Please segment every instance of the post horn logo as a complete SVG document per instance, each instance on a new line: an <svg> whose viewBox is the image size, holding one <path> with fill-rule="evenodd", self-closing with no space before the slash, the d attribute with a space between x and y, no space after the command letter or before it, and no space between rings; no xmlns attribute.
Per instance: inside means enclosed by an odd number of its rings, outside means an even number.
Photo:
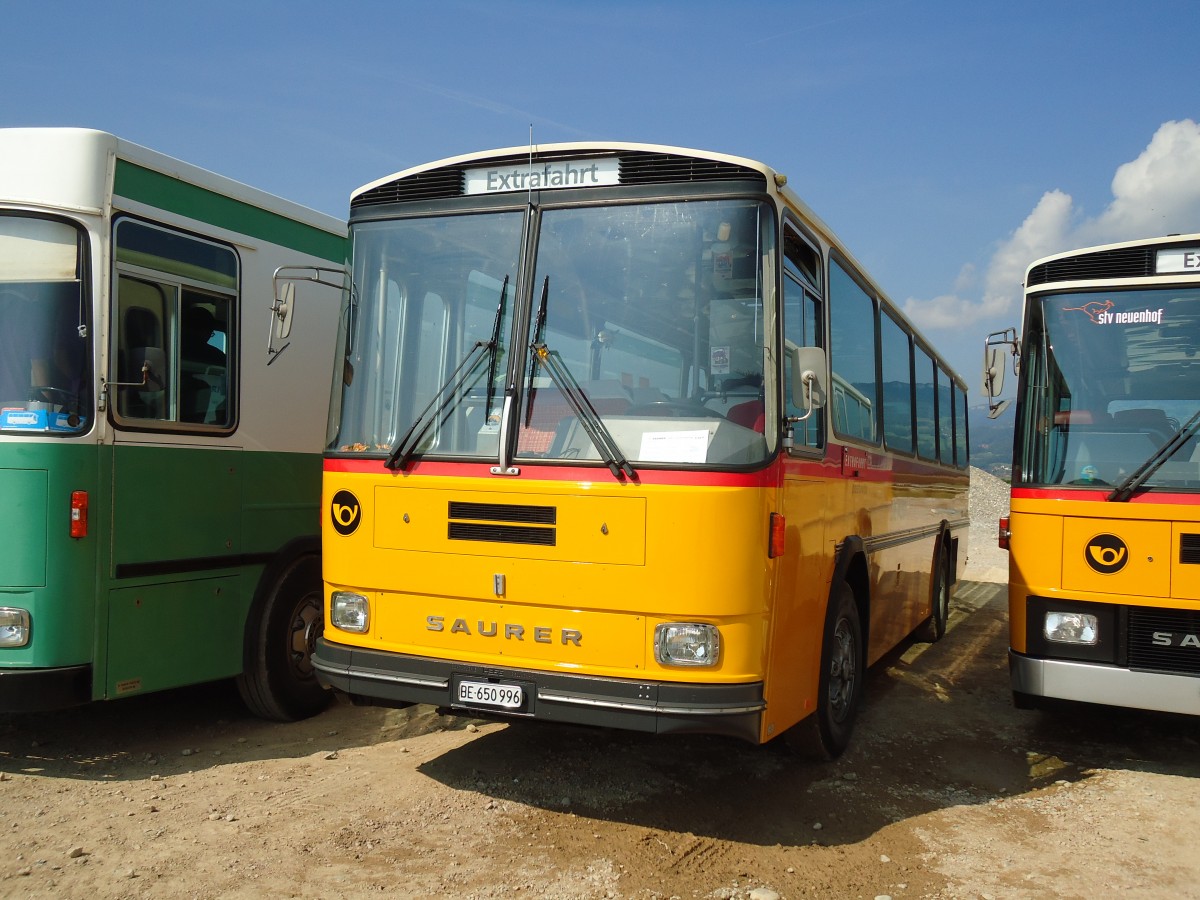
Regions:
<svg viewBox="0 0 1200 900"><path fill-rule="evenodd" d="M1101 574L1108 575L1117 573L1127 564L1129 554L1127 546L1123 540L1115 535L1106 533L1095 535L1085 546L1084 554L1087 564L1095 571Z"/></svg>
<svg viewBox="0 0 1200 900"><path fill-rule="evenodd" d="M352 534L357 528L361 519L361 507L355 495L345 490L340 490L333 497L331 502L330 511L332 526L337 533L344 536Z"/></svg>

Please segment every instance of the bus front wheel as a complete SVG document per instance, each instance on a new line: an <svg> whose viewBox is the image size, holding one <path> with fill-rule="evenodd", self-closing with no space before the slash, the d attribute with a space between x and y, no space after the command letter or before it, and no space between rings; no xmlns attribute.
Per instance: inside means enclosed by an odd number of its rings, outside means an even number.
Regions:
<svg viewBox="0 0 1200 900"><path fill-rule="evenodd" d="M316 556L303 556L293 561L272 584L248 627L246 668L237 680L239 691L245 704L257 715L277 721L292 721L314 715L328 705L330 694L318 682L312 666L312 654L316 641L323 629L322 584L320 561Z"/></svg>
<svg viewBox="0 0 1200 900"><path fill-rule="evenodd" d="M861 702L865 672L860 615L852 589L844 581L834 590L826 618L821 657L821 668L815 712L788 732L788 744L806 756L827 760L838 758L848 746Z"/></svg>

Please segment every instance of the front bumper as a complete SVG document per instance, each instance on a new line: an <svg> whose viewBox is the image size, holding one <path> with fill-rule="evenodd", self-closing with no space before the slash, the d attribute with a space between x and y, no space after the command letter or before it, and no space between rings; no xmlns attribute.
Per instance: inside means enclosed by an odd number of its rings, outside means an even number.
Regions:
<svg viewBox="0 0 1200 900"><path fill-rule="evenodd" d="M1013 692L1027 695L1166 712L1200 715L1200 676L1141 671L1112 665L1073 661L1036 659L1009 650L1010 681Z"/></svg>
<svg viewBox="0 0 1200 900"><path fill-rule="evenodd" d="M521 718L599 726L654 733L701 733L726 735L758 743L764 702L762 683L734 684L693 684L581 676L496 666L483 666L345 646L319 638L312 658L319 682L356 698L381 704L401 706L423 703L483 716ZM456 703L452 687L460 677L524 685L529 700L519 713Z"/></svg>

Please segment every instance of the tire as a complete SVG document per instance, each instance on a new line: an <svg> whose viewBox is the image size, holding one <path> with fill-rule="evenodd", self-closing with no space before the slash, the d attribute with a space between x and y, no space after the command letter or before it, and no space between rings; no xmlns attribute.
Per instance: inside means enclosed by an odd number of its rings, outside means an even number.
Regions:
<svg viewBox="0 0 1200 900"><path fill-rule="evenodd" d="M789 746L806 756L822 760L831 760L840 756L848 747L861 703L865 676L864 653L860 616L853 592L843 581L834 590L827 613L822 644L821 665L816 709L812 715L787 732Z"/></svg>
<svg viewBox="0 0 1200 900"><path fill-rule="evenodd" d="M248 624L246 664L245 670L237 679L239 692L247 707L258 716L277 721L293 721L311 716L321 711L329 703L330 693L319 684L312 666L312 654L316 640L323 631L323 587L319 558L310 555L294 559L273 583Z"/></svg>
<svg viewBox="0 0 1200 900"><path fill-rule="evenodd" d="M951 600L951 583L949 563L949 557L944 545L941 545L936 556L936 560L931 576L931 615L916 628L915 638L921 642L934 643L941 639L946 631Z"/></svg>

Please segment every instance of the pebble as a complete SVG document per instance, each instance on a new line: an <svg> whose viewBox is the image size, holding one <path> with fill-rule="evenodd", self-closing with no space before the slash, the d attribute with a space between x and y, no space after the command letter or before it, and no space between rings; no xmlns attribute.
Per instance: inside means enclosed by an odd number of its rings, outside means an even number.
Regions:
<svg viewBox="0 0 1200 900"><path fill-rule="evenodd" d="M823 829L823 824L819 822L815 822L812 827L814 831L818 831Z"/></svg>
<svg viewBox="0 0 1200 900"><path fill-rule="evenodd" d="M74 846L68 852L68 858L75 859L84 856L86 851L82 847Z"/></svg>

